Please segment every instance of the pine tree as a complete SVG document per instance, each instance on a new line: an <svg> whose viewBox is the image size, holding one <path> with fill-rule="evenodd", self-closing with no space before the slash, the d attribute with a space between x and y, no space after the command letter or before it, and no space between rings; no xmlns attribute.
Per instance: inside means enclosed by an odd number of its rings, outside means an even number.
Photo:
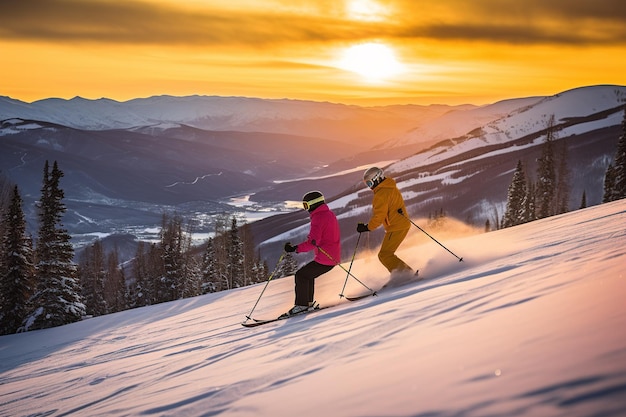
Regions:
<svg viewBox="0 0 626 417"><path fill-rule="evenodd" d="M244 278L243 246L243 243L239 236L239 231L237 225L237 220L234 215L231 220L231 227L229 232L227 245L228 255L228 271L227 271L229 283L229 288L237 288L243 286Z"/></svg>
<svg viewBox="0 0 626 417"><path fill-rule="evenodd" d="M616 177L616 171L612 164L609 165L605 174L604 185L604 190L602 202L605 203L613 201L613 191L615 187Z"/></svg>
<svg viewBox="0 0 626 417"><path fill-rule="evenodd" d="M216 219L215 227L214 250L214 256L213 261L215 274L216 290L217 291L227 290L232 288L232 284L230 280L229 271L229 252L227 232L228 217L224 215Z"/></svg>
<svg viewBox="0 0 626 417"><path fill-rule="evenodd" d="M129 307L132 308L150 305L152 302L152 294L151 281L148 274L147 256L144 242L139 241L133 261L132 266L132 274L134 277L134 285L130 294Z"/></svg>
<svg viewBox="0 0 626 417"><path fill-rule="evenodd" d="M187 251L185 256L184 273L184 279L185 277L183 292L183 298L193 297L202 294L202 282L201 263L195 257L191 255L190 251Z"/></svg>
<svg viewBox="0 0 626 417"><path fill-rule="evenodd" d="M160 245L162 256L163 274L159 281L158 302L163 302L170 301L182 298L183 289L184 255L182 225L182 219L177 215L171 219L164 215L161 233L161 240Z"/></svg>
<svg viewBox="0 0 626 417"><path fill-rule="evenodd" d="M207 242L205 251L203 255L202 264L202 274L201 293L204 294L218 291L219 281L215 259L215 245L214 238L209 238Z"/></svg>
<svg viewBox="0 0 626 417"><path fill-rule="evenodd" d="M70 242L71 238L67 230L63 228L61 221L66 208L63 202L64 193L60 186L60 180L63 175L55 160L52 170L49 170L48 160L45 164L41 199L38 205L40 226L36 248L36 266L37 288L31 302L31 310L19 331L24 331L47 328L66 324L80 320L85 314L85 308L80 295L80 288L77 277L77 268L73 261L74 251Z"/></svg>
<svg viewBox="0 0 626 417"><path fill-rule="evenodd" d="M625 108L622 124L622 133L618 141L616 153L614 159L614 163L609 165L605 177L603 202L615 201L626 197L626 110Z"/></svg>
<svg viewBox="0 0 626 417"><path fill-rule="evenodd" d="M586 191L583 191L582 197L581 199L581 203L579 208L582 209L586 208L587 206L586 195Z"/></svg>
<svg viewBox="0 0 626 417"><path fill-rule="evenodd" d="M182 238L183 244L183 277L184 281L183 286L183 298L193 297L202 294L201 289L202 279L201 264L192 253L193 243L192 237L193 235L192 227L190 223L188 223Z"/></svg>
<svg viewBox="0 0 626 417"><path fill-rule="evenodd" d="M570 179L571 175L568 163L568 151L566 142L562 141L563 143L559 157L557 175L555 202L555 214L562 214L569 211L570 185Z"/></svg>
<svg viewBox="0 0 626 417"><path fill-rule="evenodd" d="M278 273L277 272L277 277L284 277L294 275L298 268L298 263L292 253L287 253L284 258L281 265L280 264L280 269Z"/></svg>
<svg viewBox="0 0 626 417"><path fill-rule="evenodd" d="M112 313L125 310L128 306L126 282L123 270L120 266L119 261L119 257L117 248L106 255L106 273L104 291L107 307L107 313Z"/></svg>
<svg viewBox="0 0 626 417"><path fill-rule="evenodd" d="M2 302L0 306L0 334L8 334L16 332L28 311L28 302L34 291L34 273L32 239L26 235L26 224L22 206L22 200L17 186L15 185L12 198L3 219L3 228L7 232L3 235L0 265L0 292Z"/></svg>
<svg viewBox="0 0 626 417"><path fill-rule="evenodd" d="M256 258L254 269L254 279L253 283L258 283L263 282L267 280L269 276L268 266L266 261L261 259L260 254L258 254Z"/></svg>
<svg viewBox="0 0 626 417"><path fill-rule="evenodd" d="M553 143L555 139L555 119L553 114L548 123L546 138L542 148L542 154L538 162L536 197L538 201L537 214L537 218L543 218L551 216L555 214L556 177L555 168L555 161L553 147Z"/></svg>
<svg viewBox="0 0 626 417"><path fill-rule="evenodd" d="M529 222L533 221L537 219L536 214L536 187L534 182L528 178L526 187L527 193L524 201L526 218L524 222Z"/></svg>
<svg viewBox="0 0 626 417"><path fill-rule="evenodd" d="M511 227L526 222L528 217L525 211L527 207L525 203L527 197L526 178L521 160L519 160L510 185L508 189L507 204L502 224L503 228Z"/></svg>
<svg viewBox="0 0 626 417"><path fill-rule="evenodd" d="M254 242L250 225L246 223L239 228L239 235L242 242L243 254L243 274L242 285L245 286L257 282L256 271L257 261L255 254Z"/></svg>
<svg viewBox="0 0 626 417"><path fill-rule="evenodd" d="M84 249L78 268L82 290L83 301L86 307L87 314L95 316L103 315L107 313L107 305L105 298L104 284L106 276L104 253L102 242L97 238L93 243Z"/></svg>

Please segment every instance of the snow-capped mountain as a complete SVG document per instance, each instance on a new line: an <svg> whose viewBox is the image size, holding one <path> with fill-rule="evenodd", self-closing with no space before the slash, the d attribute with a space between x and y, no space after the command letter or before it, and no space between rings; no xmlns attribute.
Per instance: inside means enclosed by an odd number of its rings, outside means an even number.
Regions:
<svg viewBox="0 0 626 417"><path fill-rule="evenodd" d="M357 221L367 221L371 195L359 181L365 168L374 164L384 166L388 175L395 177L405 196L412 217L421 218L440 211L481 228L488 219L495 225L503 212L507 189L518 158L532 176L550 116L555 116L559 146L566 143L571 173L571 208L576 208L584 191L589 205L600 203L604 174L619 137L626 93L625 86L589 86L551 96L511 99L485 106L389 106L365 108L328 103L234 97L175 97L163 96L119 102L111 100L51 99L29 103L0 96L0 170L19 186L26 197L25 207L32 228L36 219L32 204L39 192L44 160L57 160L65 174L62 184L66 192L68 211L66 226L73 235L124 232L139 234L148 227L158 227L163 211L175 211L194 220L198 232L210 232L212 214L245 210L229 203L229 198L249 195L246 211L255 210L254 217L268 217L254 226L261 246L270 253L280 249L279 237L307 223L306 214L294 211L277 217L270 214L286 211L283 201L298 200L310 189L321 189L338 213L348 248Z"/></svg>
<svg viewBox="0 0 626 417"><path fill-rule="evenodd" d="M498 224L504 212L508 187L518 159L524 163L528 175L534 179L536 166L546 134L550 117L554 114L557 139L555 143L558 150L565 149L570 171L570 210L579 207L584 192L589 205L598 204L602 198L604 174L613 155L621 132L620 126L624 118L626 86L594 86L567 91L545 99L521 99L522 106L460 136L449 138L402 160L388 164L385 169L387 175L394 177L405 198L410 215L415 218L425 218L440 212L479 227L484 227L488 220L492 226ZM334 197L330 205L339 215L343 236L349 248L356 239L356 222L368 220L372 194L360 181L362 170L348 176L353 185ZM278 253L281 241L301 239L306 232L306 216L290 214L264 220L253 226L265 241L266 250ZM445 130L453 115L448 114L441 117ZM320 180L318 184L321 190L330 180ZM298 226L298 234L291 229ZM380 232L373 239L380 239ZM464 117L456 115L458 121Z"/></svg>
<svg viewBox="0 0 626 417"><path fill-rule="evenodd" d="M459 137L521 109L532 106L545 97L531 97L525 98L505 100L492 104L478 107L453 109L434 119L426 121L413 129L375 147L382 149L390 147L413 145L418 143L429 142L433 143L452 138Z"/></svg>
<svg viewBox="0 0 626 417"><path fill-rule="evenodd" d="M354 150L361 150L379 143L393 135L402 133L415 126L415 120L429 120L458 107L450 106L408 106L362 107L331 103L283 99L276 100L240 97L190 96L184 97L157 96L120 102L108 99L89 100L79 97L68 100L53 98L27 103L5 97L0 97L0 121L14 118L42 121L83 130L133 129L150 127L155 131L183 125L211 131L232 131L278 133L322 138L351 144Z"/></svg>

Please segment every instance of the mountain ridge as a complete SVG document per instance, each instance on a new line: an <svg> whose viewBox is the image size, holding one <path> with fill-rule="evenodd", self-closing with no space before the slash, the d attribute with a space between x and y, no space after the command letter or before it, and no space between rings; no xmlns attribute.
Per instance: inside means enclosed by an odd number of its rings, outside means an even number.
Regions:
<svg viewBox="0 0 626 417"><path fill-rule="evenodd" d="M246 212L254 219L293 210L285 206L285 201L298 200L309 189L322 189L329 202L337 202L346 243L353 239L352 223L366 219L370 199L360 180L361 168L380 163L391 176L396 176L414 217L443 209L451 216L479 225L502 211L511 170L519 158L526 162L531 173L550 114L556 114L560 143L572 143L574 173L572 203L586 189L590 206L599 202L603 175L618 138L626 86L600 85L573 89L548 97L531 97L505 100L486 106L387 106L370 108L313 102L297 102L298 117L291 115L269 121L268 115L295 101L227 98L230 103L268 106L265 114L235 106L225 110L242 113L230 120L229 130L207 130L175 119L207 116L190 104L204 101L202 96L182 97L156 96L148 102L144 99L131 100L137 108L147 103L162 112L143 119L146 124L124 129L86 130L26 117L33 110L25 103L0 96L0 170L24 190L27 206L37 199L44 159L60 159L68 201L67 227L80 241L96 233L130 233L144 237L142 230L157 226L161 213L171 211L190 216L198 233L211 231L210 217L218 213ZM295 213L261 221L254 225L259 235L258 246L272 254L280 249L273 241L290 226L306 223L306 216ZM78 113L67 110L69 100L50 99L44 103L51 118L91 121L97 114L88 109ZM324 127L316 116L337 108L365 117L357 127L352 119L326 119ZM248 195L248 207L232 205L229 198ZM72 105L92 105L94 100L75 98ZM105 106L119 106L119 102L104 98L97 102ZM30 227L35 228L36 216L33 209L28 212ZM242 119L255 131L237 130ZM379 130L369 128L378 123L388 136L378 137ZM163 111L182 102L188 103L175 111ZM350 130L350 137L328 135ZM377 140L355 139L365 134ZM371 114L389 119L370 120ZM259 130L270 125L272 132ZM319 105L322 111L309 111ZM401 117L403 126L394 124Z"/></svg>

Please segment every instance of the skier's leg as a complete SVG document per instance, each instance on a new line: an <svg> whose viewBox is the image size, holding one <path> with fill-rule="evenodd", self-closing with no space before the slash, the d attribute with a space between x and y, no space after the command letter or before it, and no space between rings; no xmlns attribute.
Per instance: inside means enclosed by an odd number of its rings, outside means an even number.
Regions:
<svg viewBox="0 0 626 417"><path fill-rule="evenodd" d="M387 268L390 273L394 271L410 271L413 269L394 254L408 233L409 229L408 227L407 229L399 231L387 232L385 235L378 254L378 257L381 263Z"/></svg>
<svg viewBox="0 0 626 417"><path fill-rule="evenodd" d="M315 278L331 270L334 266L325 265L312 261L298 270L295 275L296 291L296 297L295 304L297 305L308 306L309 301L313 301L314 293Z"/></svg>

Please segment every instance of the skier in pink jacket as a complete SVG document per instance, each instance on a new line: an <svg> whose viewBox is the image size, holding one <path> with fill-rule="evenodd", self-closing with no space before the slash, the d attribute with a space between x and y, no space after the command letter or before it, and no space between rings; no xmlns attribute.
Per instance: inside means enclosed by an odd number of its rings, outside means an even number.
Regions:
<svg viewBox="0 0 626 417"><path fill-rule="evenodd" d="M307 240L294 246L289 242L285 244L284 251L300 253L315 250L314 260L308 263L298 270L295 275L295 305L285 315L293 315L317 308L317 304L314 300L314 293L315 279L333 268L339 262L341 254L339 225L335 215L324 202L324 197L320 191L311 191L303 196L303 207L309 212L311 221L309 234Z"/></svg>

